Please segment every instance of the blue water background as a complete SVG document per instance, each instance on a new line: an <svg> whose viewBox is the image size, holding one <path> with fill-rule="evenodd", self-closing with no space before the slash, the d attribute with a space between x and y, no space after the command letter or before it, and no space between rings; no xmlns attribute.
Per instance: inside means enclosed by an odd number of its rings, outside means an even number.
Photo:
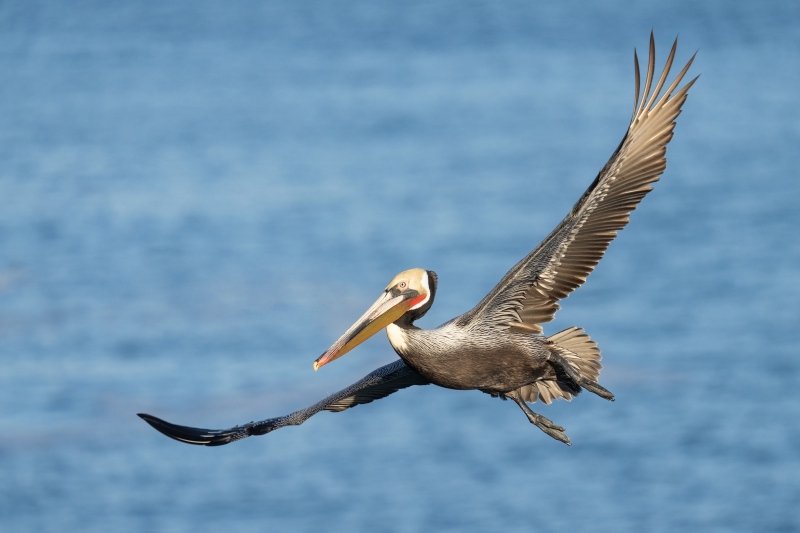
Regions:
<svg viewBox="0 0 800 533"><path fill-rule="evenodd" d="M794 1L424 2L5 2L0 5L0 510L3 531L386 531L800 531L800 237L800 175L800 4ZM611 154L625 131L633 100L632 48L645 52L652 27L661 59L679 34L678 64L700 50L692 74L702 74L679 118L666 172L583 288L567 298L548 334L573 324L586 328L605 354L602 383L618 396L614 404L588 394L540 410L567 429L574 446L566 448L529 424L516 405L476 393L420 386L341 414L323 413L303 425L220 448L191 447L162 437L134 415L142 410L190 426L225 427L302 408L395 358L383 334L315 374L310 364L374 300L393 274L413 266L434 269L441 278L435 306L419 324L430 328L470 308L563 217Z"/></svg>

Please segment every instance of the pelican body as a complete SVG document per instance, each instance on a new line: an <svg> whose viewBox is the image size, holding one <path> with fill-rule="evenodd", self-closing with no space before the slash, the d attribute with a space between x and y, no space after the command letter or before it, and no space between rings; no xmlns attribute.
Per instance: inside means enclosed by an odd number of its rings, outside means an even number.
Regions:
<svg viewBox="0 0 800 533"><path fill-rule="evenodd" d="M433 384L455 390L479 390L496 397L513 400L524 412L528 420L554 439L571 444L563 429L527 406L539 400L548 404L558 398L570 400L584 389L610 401L615 397L598 383L601 355L596 343L580 328L572 327L545 337L541 325L553 319L561 300L585 281L619 230L627 224L630 214L666 168L666 146L672 138L675 122L695 78L678 88L694 59L694 55L663 92L676 53L676 39L659 80L654 85L655 43L651 33L648 68L643 90L640 94L639 60L634 51L636 89L633 114L629 128L616 151L571 211L541 244L516 264L474 308L434 329L421 329L414 324L431 308L436 294L437 276L433 271L416 268L395 275L378 298L342 336L313 363L316 370L345 354L384 328L399 360L377 369L358 382L305 409L283 416L219 431L174 425L147 414L139 415L155 428L174 439L193 444L220 445L252 435L263 434L287 425L298 425L321 410L339 411L384 397L412 385Z"/></svg>

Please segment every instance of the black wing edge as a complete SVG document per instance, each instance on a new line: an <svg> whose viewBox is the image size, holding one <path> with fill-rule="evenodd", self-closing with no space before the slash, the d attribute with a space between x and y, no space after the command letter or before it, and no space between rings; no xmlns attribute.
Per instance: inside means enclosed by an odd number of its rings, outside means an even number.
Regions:
<svg viewBox="0 0 800 533"><path fill-rule="evenodd" d="M375 370L357 382L308 407L284 416L246 424L227 429L219 430L190 427L173 424L148 414L142 413L137 414L156 430L171 438L187 444L214 446L224 445L250 436L265 434L284 426L301 424L315 414L323 410L338 412L383 398L399 390L415 385L425 385L431 383L408 366L401 359Z"/></svg>
<svg viewBox="0 0 800 533"><path fill-rule="evenodd" d="M151 415L143 413L138 413L138 416L144 420L155 429L165 435L178 441L190 444L210 446L220 446L249 436L252 434L250 430L253 424L248 424L224 430L216 430L190 427L173 424ZM275 419L271 419L265 423Z"/></svg>

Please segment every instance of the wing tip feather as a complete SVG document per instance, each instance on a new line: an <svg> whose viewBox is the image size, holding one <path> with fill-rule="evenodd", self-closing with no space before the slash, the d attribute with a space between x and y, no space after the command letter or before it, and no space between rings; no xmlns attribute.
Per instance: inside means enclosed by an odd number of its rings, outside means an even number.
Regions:
<svg viewBox="0 0 800 533"><path fill-rule="evenodd" d="M215 446L223 445L248 436L245 429L241 427L233 428L229 430L212 430L178 425L170 423L159 418L145 413L138 413L137 415L159 432L173 439L184 443L196 445Z"/></svg>

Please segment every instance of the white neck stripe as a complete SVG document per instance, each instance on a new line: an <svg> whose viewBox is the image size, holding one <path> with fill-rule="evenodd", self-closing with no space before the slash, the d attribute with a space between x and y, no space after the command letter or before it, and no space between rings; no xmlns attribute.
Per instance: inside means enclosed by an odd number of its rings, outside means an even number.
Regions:
<svg viewBox="0 0 800 533"><path fill-rule="evenodd" d="M430 297L430 291L428 279L429 277L427 272L424 272L422 277L421 284L425 292L425 298L421 302L414 306L409 309L414 310L418 309L423 306L429 301Z"/></svg>

